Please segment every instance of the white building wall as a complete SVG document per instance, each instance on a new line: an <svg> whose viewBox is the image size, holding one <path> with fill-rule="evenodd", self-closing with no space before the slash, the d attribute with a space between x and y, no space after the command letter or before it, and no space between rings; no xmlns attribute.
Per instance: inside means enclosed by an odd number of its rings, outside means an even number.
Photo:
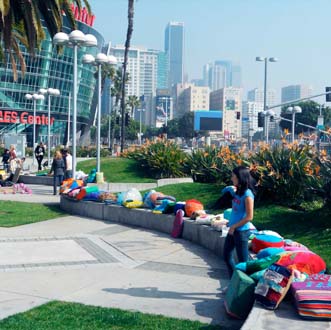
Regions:
<svg viewBox="0 0 331 330"><path fill-rule="evenodd" d="M258 113L263 111L263 102L254 102L244 101L242 105L242 136L244 137L248 137L249 129L253 129L253 134L257 132L257 131L261 131L264 129L259 127L258 126Z"/></svg>
<svg viewBox="0 0 331 330"><path fill-rule="evenodd" d="M127 96L134 95L138 96L145 95L155 95L157 86L158 57L159 50L153 50L147 49L143 47L139 47L131 46L129 52L127 72L129 73L129 81L127 85ZM117 45L115 46L109 46L107 53L115 56L119 64L124 62L124 51L125 49L123 45Z"/></svg>
<svg viewBox="0 0 331 330"><path fill-rule="evenodd" d="M241 139L242 135L242 88L227 87L220 90L223 92L222 98L223 102L222 106L223 116L223 131L227 131L232 139L236 140ZM238 113L240 118L241 119L237 119ZM232 106L232 103L234 106L230 108L229 106Z"/></svg>

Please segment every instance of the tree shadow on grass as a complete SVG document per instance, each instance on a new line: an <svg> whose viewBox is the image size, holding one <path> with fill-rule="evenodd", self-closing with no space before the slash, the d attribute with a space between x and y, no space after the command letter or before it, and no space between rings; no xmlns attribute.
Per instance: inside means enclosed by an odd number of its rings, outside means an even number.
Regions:
<svg viewBox="0 0 331 330"><path fill-rule="evenodd" d="M128 163L126 167L126 170L136 176L147 179L150 179L151 181L156 180L155 178L151 178L150 173L149 171L139 165L139 162L135 162L133 161L129 163Z"/></svg>
<svg viewBox="0 0 331 330"><path fill-rule="evenodd" d="M52 202L48 203L45 203L41 204L43 205L48 209L51 211L59 213L59 214L68 215L68 213L64 211L60 208L60 203L58 202Z"/></svg>

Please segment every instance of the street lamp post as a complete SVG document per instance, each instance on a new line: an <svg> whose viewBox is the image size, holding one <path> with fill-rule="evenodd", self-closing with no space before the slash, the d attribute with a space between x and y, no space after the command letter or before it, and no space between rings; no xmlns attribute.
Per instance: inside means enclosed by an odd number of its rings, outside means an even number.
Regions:
<svg viewBox="0 0 331 330"><path fill-rule="evenodd" d="M295 117L296 113L301 113L302 111L301 107L299 106L291 106L287 108L286 112L292 114L292 143L294 142L295 138Z"/></svg>
<svg viewBox="0 0 331 330"><path fill-rule="evenodd" d="M266 112L267 110L267 71L268 65L267 67L268 62L277 62L278 60L277 58L273 57L256 57L256 61L264 62L265 66L264 71L264 94L263 111ZM267 121L268 117L267 114L264 118L264 136L267 136Z"/></svg>
<svg viewBox="0 0 331 330"><path fill-rule="evenodd" d="M51 149L50 139L51 133L50 135L51 118L50 114L51 110L51 96L58 96L60 95L60 91L57 89L49 88L47 89L41 88L39 91L40 94L49 96L48 97L48 135L47 133L48 139L47 143L48 155L48 166L50 166L50 147Z"/></svg>
<svg viewBox="0 0 331 330"><path fill-rule="evenodd" d="M142 112L146 110L142 108L136 110L139 112L139 143L140 147L142 143L142 137L141 139L142 135Z"/></svg>
<svg viewBox="0 0 331 330"><path fill-rule="evenodd" d="M70 130L71 114L71 92L69 92L68 101L68 122L67 137L67 141L66 145L68 149L69 146L70 138Z"/></svg>
<svg viewBox="0 0 331 330"><path fill-rule="evenodd" d="M39 100L44 100L44 96L43 95L34 93L35 94L26 94L25 97L28 100L33 100L33 148L32 152L34 152L34 150L36 142L36 101ZM33 155L33 166L34 164L34 159L35 157Z"/></svg>
<svg viewBox="0 0 331 330"><path fill-rule="evenodd" d="M72 162L73 178L75 178L76 170L76 144L77 122L77 81L78 77L77 70L77 59L78 47L82 46L91 47L97 47L97 40L95 36L91 34L85 34L79 30L73 30L69 35L63 32L59 32L54 35L53 40L54 45L62 46L67 45L73 47L74 56L73 71L73 117L72 122L73 126L72 133Z"/></svg>
<svg viewBox="0 0 331 330"><path fill-rule="evenodd" d="M114 65L117 64L117 59L113 56L108 56L102 53L98 53L95 57L89 54L84 55L82 60L84 64L88 64L97 66L98 70L98 96L97 119L97 172L100 172L100 157L101 137L101 96L102 70L102 66L106 64L110 64Z"/></svg>
<svg viewBox="0 0 331 330"><path fill-rule="evenodd" d="M270 117L274 117L275 115L274 111L272 110L268 110L264 112L265 117L265 121L266 137L266 142L268 145L269 141L269 125Z"/></svg>

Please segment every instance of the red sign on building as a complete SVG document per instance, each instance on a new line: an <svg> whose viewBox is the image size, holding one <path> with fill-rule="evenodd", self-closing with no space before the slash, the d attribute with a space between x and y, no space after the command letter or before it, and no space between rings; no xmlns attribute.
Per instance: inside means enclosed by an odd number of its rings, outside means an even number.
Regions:
<svg viewBox="0 0 331 330"><path fill-rule="evenodd" d="M36 115L35 117L27 112L6 111L0 110L0 123L14 123L29 124L33 124L35 121L35 124L40 125L48 125L48 116L43 115L45 114L40 115ZM54 121L54 118L50 117L50 125L53 125Z"/></svg>
<svg viewBox="0 0 331 330"><path fill-rule="evenodd" d="M85 7L80 11L79 10L74 4L71 4L71 8L75 19L86 24L90 26L93 26L95 19L95 15L91 14L90 15Z"/></svg>

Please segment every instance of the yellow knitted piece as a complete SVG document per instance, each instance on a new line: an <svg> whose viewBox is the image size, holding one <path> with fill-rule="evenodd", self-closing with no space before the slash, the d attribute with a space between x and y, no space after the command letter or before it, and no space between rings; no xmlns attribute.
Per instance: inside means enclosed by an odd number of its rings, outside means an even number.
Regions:
<svg viewBox="0 0 331 330"><path fill-rule="evenodd" d="M142 206L143 204L143 202L141 201L126 201L128 202L124 202L123 205L128 208L138 208Z"/></svg>

